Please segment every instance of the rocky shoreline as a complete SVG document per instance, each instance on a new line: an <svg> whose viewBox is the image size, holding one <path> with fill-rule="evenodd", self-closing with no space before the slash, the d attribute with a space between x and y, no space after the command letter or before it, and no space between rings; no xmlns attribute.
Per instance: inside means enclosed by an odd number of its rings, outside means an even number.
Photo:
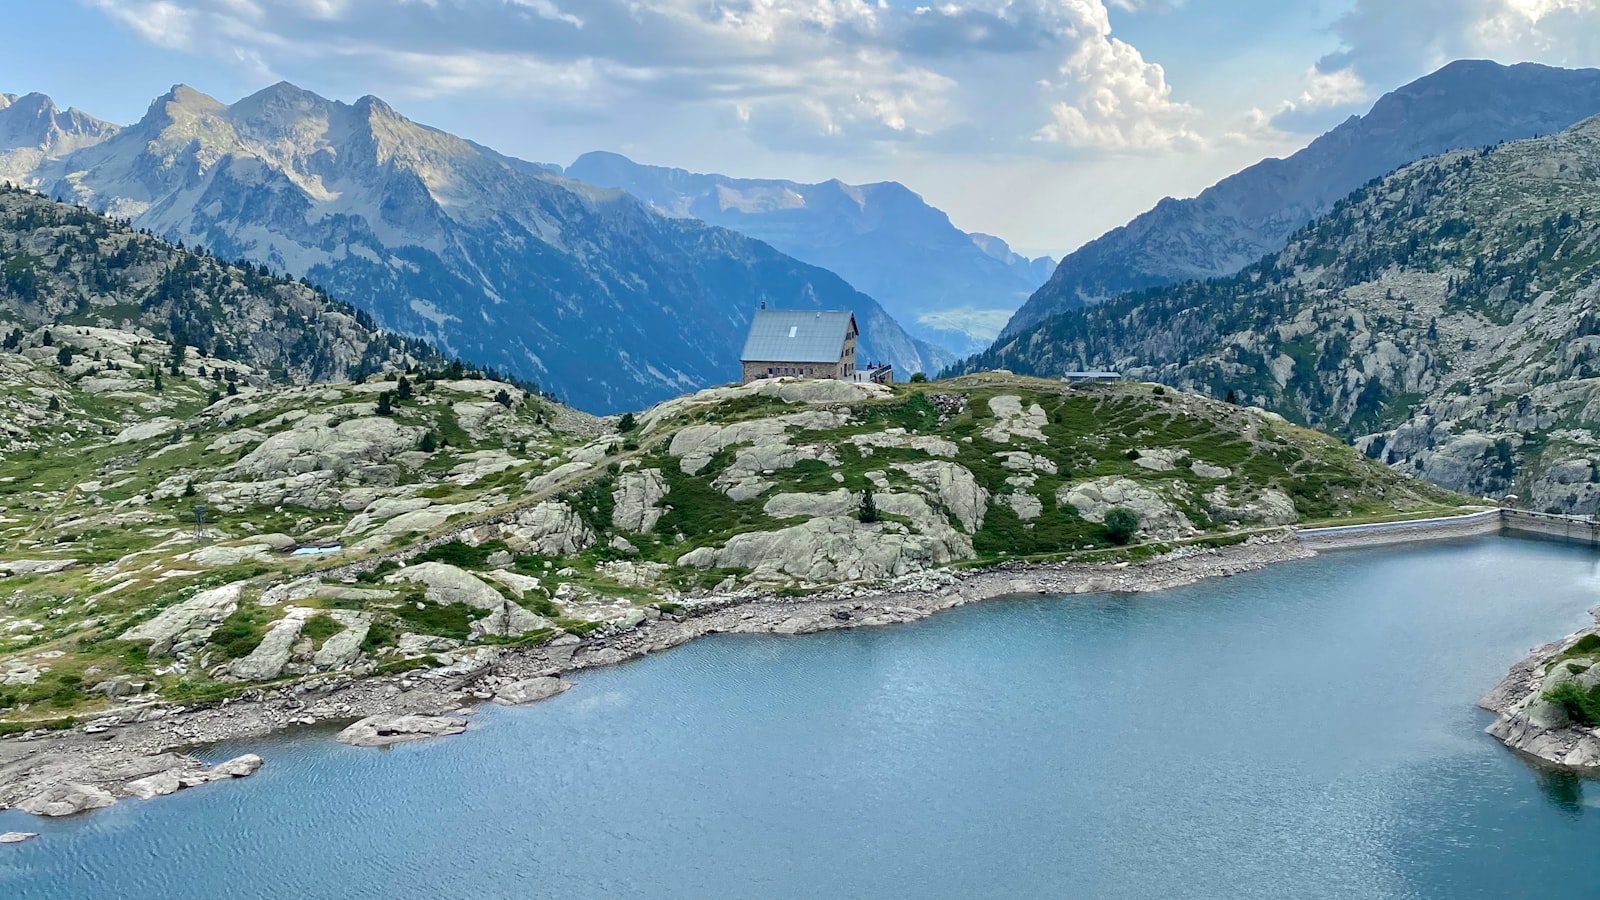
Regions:
<svg viewBox="0 0 1600 900"><path fill-rule="evenodd" d="M1590 652L1578 647L1600 642L1600 606L1590 612L1597 617L1597 625L1534 649L1528 656L1514 665L1506 677L1477 703L1480 707L1498 715L1486 731L1514 751L1540 764L1576 771L1600 769L1600 729L1575 722L1564 707L1545 699L1545 693L1564 683L1571 683L1586 692L1600 683L1600 650Z"/></svg>
<svg viewBox="0 0 1600 900"><path fill-rule="evenodd" d="M33 732L0 740L0 808L46 808L39 798L65 791L94 799L84 810L143 795L152 781L186 786L212 780L205 773L253 769L260 761L209 766L193 754L217 743L256 738L295 727L355 723L340 736L356 746L378 746L468 730L473 705L488 700L511 704L535 701L565 690L562 674L624 662L714 633L797 634L918 621L942 610L999 597L1159 591L1260 569L1271 564L1315 555L1288 530L1221 547L1188 546L1144 562L1019 564L969 572L938 571L905 578L879 590L843 587L797 599L764 594L736 595L686 603L682 615L666 615L621 633L536 647L482 648L473 656L447 667L365 679L330 675L203 706L140 705L100 717L93 726L57 732Z"/></svg>

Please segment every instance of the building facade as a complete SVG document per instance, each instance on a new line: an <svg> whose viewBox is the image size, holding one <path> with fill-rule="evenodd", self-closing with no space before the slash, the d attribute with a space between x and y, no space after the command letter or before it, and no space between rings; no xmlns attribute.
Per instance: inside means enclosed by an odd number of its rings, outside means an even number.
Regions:
<svg viewBox="0 0 1600 900"><path fill-rule="evenodd" d="M859 333L853 314L847 311L784 310L763 308L756 311L741 357L742 383L749 383L760 379L785 376L845 380L857 380L856 353ZM871 380L889 380L888 367L875 367Z"/></svg>

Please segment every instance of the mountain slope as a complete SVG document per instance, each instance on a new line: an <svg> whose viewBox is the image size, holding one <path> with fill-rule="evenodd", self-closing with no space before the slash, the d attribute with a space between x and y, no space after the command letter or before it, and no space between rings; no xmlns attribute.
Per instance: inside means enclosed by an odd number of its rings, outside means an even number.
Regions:
<svg viewBox="0 0 1600 900"><path fill-rule="evenodd" d="M534 380L581 407L608 411L641 407L656 399L737 377L737 355L750 315L762 301L779 307L852 309L862 326L865 357L892 361L901 372L934 371L946 356L908 337L878 304L831 273L805 265L741 234L656 214L625 193L584 185L408 120L370 95L347 105L281 83L228 106L182 85L156 101L142 120L103 142L40 165L31 176L41 189L122 216L163 235L308 277L363 308L388 327L430 339L464 358Z"/></svg>
<svg viewBox="0 0 1600 900"><path fill-rule="evenodd" d="M1190 200L1164 199L1154 208L1065 257L1048 282L1034 294L1005 327L1006 337L1059 312L1128 292L1192 279L1232 274L1264 255L1282 248L1289 235L1363 183L1410 162L1444 152L1553 133L1600 112L1600 69L1569 70L1524 63L1508 67L1485 61L1459 61L1381 97L1364 117L1353 117L1288 158L1266 160L1225 179Z"/></svg>
<svg viewBox="0 0 1600 900"><path fill-rule="evenodd" d="M835 180L817 184L761 179L742 179L639 164L617 154L598 152L581 155L564 174L592 184L623 189L668 215L698 219L755 237L798 259L831 270L876 299L913 334L962 355L985 348L1018 305L1044 282L1055 262L1046 257L1030 260L1017 254L1000 238L959 231L945 214L902 185L892 182L854 186Z"/></svg>
<svg viewBox="0 0 1600 900"><path fill-rule="evenodd" d="M1600 509L1600 237L1600 116L1558 134L1481 151L1457 151L1411 165L1356 192L1274 254L1232 277L1148 291L1048 319L965 364L1044 374L1089 366L1123 368L1134 374L1262 405L1353 439L1370 455L1452 488L1475 494L1515 494L1533 508L1593 513Z"/></svg>
<svg viewBox="0 0 1600 900"><path fill-rule="evenodd" d="M14 350L12 331L56 330L43 352L53 360L63 347L71 355L79 334L111 328L186 348L185 359L208 358L220 386L223 373L238 368L256 369L277 381L303 384L357 378L385 367L445 363L441 356L423 343L378 331L369 317L303 284L270 275L249 264L227 264L207 255L187 252L122 223L24 190L0 188L0 329ZM111 367L91 357L80 357L72 368L79 377L87 371L106 392L116 392L179 362L169 358L146 358L134 372Z"/></svg>
<svg viewBox="0 0 1600 900"><path fill-rule="evenodd" d="M0 181L21 182L45 159L66 154L108 138L117 131L116 125L96 119L76 109L60 110L49 97L37 92L21 96L0 93Z"/></svg>

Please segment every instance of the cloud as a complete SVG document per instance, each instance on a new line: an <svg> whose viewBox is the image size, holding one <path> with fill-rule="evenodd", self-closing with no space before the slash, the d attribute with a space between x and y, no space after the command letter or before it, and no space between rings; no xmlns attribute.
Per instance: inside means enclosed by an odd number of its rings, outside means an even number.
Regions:
<svg viewBox="0 0 1600 900"><path fill-rule="evenodd" d="M1588 66L1600 63L1600 0L1415 0L1404 5L1385 0L1359 0L1335 22L1334 31L1341 43L1340 49L1317 62L1317 71L1328 73L1349 69L1368 83L1393 87L1460 58L1487 58L1508 63L1529 61L1566 66Z"/></svg>
<svg viewBox="0 0 1600 900"><path fill-rule="evenodd" d="M100 8L143 39L158 46L174 49L188 49L192 44L191 11L178 3L161 0L154 2L121 2L117 0L92 0L94 6Z"/></svg>
<svg viewBox="0 0 1600 900"><path fill-rule="evenodd" d="M1266 113L1258 109L1251 111L1250 128L1305 134L1320 133L1340 120L1364 110L1374 98L1371 88L1351 66L1326 71L1313 64L1304 74L1304 85L1298 96L1281 102L1273 112Z"/></svg>
<svg viewBox="0 0 1600 900"><path fill-rule="evenodd" d="M1161 66L1145 61L1137 49L1111 35L1102 10L1095 37L1082 41L1060 70L1074 99L1056 102L1051 108L1052 119L1034 135L1036 140L1071 146L1122 150L1137 149L1149 150L1204 143L1193 127L1199 111L1173 100Z"/></svg>
<svg viewBox="0 0 1600 900"><path fill-rule="evenodd" d="M718 114L759 143L780 147L823 146L866 152L916 141L936 152L1050 153L1169 148L1196 141L1197 110L1175 99L1162 68L1112 32L1105 0L946 0L921 6L872 0L85 0L151 43L215 56L255 71L306 72L348 78L362 94L377 87L398 96L436 97L477 92L513 97L536 114L569 115L604 105L619 115L631 108L679 107ZM1170 0L1111 0L1124 9L1155 11L1173 6Z"/></svg>

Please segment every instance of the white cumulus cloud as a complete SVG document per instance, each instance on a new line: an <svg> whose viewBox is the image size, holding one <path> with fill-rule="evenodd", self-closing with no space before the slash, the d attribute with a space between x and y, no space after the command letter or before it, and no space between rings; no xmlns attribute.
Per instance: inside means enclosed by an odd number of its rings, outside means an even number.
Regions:
<svg viewBox="0 0 1600 900"><path fill-rule="evenodd" d="M515 98L532 111L559 116L673 107L715 112L759 143L775 146L822 145L861 153L917 141L934 152L978 150L1003 154L1168 148L1197 141L1197 110L1175 98L1162 67L1112 32L1105 0L950 0L916 7L877 0L85 0L153 44L211 54L258 71L317 73L401 96L438 97L457 92L491 92ZM1125 9L1151 12L1173 8L1171 0L1112 0Z"/></svg>

